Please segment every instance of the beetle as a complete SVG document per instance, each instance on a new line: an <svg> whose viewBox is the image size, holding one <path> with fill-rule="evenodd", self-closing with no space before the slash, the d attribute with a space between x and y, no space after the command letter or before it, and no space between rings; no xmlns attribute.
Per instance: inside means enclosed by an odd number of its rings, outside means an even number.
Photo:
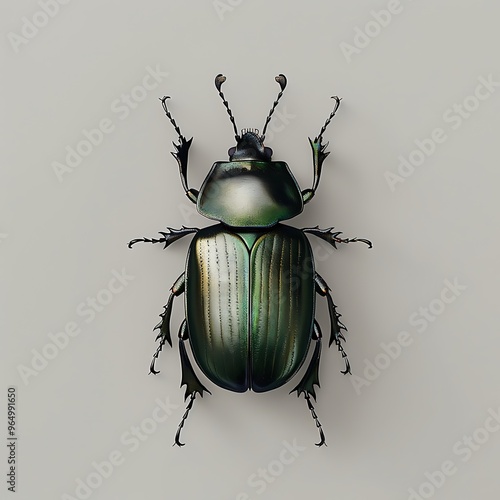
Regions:
<svg viewBox="0 0 500 500"><path fill-rule="evenodd" d="M333 95L335 105L315 140L309 139L313 157L314 178L312 188L301 191L286 162L272 160L272 149L264 145L266 130L288 82L283 73L275 77L281 89L266 118L262 134L256 129L243 129L239 135L231 109L221 89L226 79L221 73L215 77L215 85L234 129L236 145L228 150L229 160L214 163L199 191L189 187L187 179L188 154L193 140L185 137L167 107L168 96L161 98L162 108L179 137L173 155L178 164L182 185L189 200L196 204L198 213L218 223L202 229L183 227L179 229L169 228L158 238L137 238L128 243L129 249L138 242L163 243L165 248L186 235L193 235L187 257L185 270L172 285L167 303L154 330L160 330L156 338L159 343L150 365L150 373L157 374L155 363L166 342L172 347L170 324L174 298L184 294L185 319L181 323L178 334L181 368L181 387L186 384L185 401L190 398L175 435L175 445L182 446L180 435L196 397L210 391L201 383L192 366L185 344L188 340L196 365L209 380L221 388L236 392L265 392L276 389L289 381L303 365L313 342L313 354L299 383L291 392L303 395L319 432L318 447L326 444L325 435L311 399L316 400L315 385L319 386L319 369L322 339L321 328L315 318L315 294L326 298L330 320L329 346L335 344L345 363L343 374L350 373L350 365L343 347L345 326L341 321L327 283L315 270L313 254L306 233L321 238L336 248L339 243L362 242L372 247L370 240L359 238L344 238L332 227L321 230L318 226L299 229L281 223L298 215L314 196L319 184L323 163L329 153L322 141L323 135L339 107L341 99Z"/></svg>

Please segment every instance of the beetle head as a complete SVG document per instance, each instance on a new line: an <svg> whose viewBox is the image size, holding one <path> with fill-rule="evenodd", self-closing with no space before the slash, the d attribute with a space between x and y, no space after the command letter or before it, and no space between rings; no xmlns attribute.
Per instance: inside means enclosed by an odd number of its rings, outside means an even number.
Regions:
<svg viewBox="0 0 500 500"><path fill-rule="evenodd" d="M237 145L228 150L228 154L231 161L236 160L251 160L270 161L273 153L272 149L264 146L264 136L259 135L258 129L243 129L241 133L241 137L237 138Z"/></svg>

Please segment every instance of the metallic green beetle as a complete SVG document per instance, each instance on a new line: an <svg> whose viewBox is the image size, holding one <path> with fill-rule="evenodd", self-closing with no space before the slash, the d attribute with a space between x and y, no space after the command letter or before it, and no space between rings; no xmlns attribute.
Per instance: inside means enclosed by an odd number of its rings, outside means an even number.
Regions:
<svg viewBox="0 0 500 500"><path fill-rule="evenodd" d="M181 447L180 434L197 393L209 392L199 380L189 359L184 342L189 339L196 364L207 378L220 387L237 392L247 391L264 392L278 388L290 380L304 363L312 340L315 344L313 355L300 382L291 392L303 394L320 434L319 446L325 444L325 437L311 400L316 398L314 385L319 385L319 368L322 333L315 319L315 294L326 297L330 318L330 344L335 343L345 362L344 374L350 373L350 366L342 344L344 326L333 302L328 285L315 270L312 250L305 233L313 234L333 245L360 241L372 247L370 240L341 238L333 229L305 228L300 230L280 223L301 213L305 204L313 198L319 183L323 161L328 155L322 142L322 136L339 107L340 99L334 96L335 106L316 138L309 141L313 152L314 180L312 188L301 191L286 163L271 161L272 150L264 145L266 129L287 84L286 77L281 74L275 78L281 89L266 119L262 135L255 129L243 129L240 136L232 113L221 89L226 77L220 74L215 79L215 84L234 128L236 145L228 150L229 162L215 162L199 191L189 188L187 181L188 152L193 139L186 140L166 106L167 97L161 99L164 110L179 137L173 155L178 162L182 184L188 198L196 204L199 213L220 223L201 229L194 228L168 229L159 239L142 238L129 241L129 248L137 242L164 243L164 247L189 234L195 234L189 249L185 270L171 287L171 294L157 327L159 344L150 366L150 372L156 375L155 362L166 341L171 346L170 321L174 297L185 293L185 316L178 333L182 375L181 386L186 385L185 399L190 398L175 437L175 444Z"/></svg>

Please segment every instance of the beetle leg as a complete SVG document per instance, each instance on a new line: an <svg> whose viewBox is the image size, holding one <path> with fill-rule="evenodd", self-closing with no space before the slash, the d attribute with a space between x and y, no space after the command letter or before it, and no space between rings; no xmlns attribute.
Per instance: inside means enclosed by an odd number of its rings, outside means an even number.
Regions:
<svg viewBox="0 0 500 500"><path fill-rule="evenodd" d="M155 340L160 340L160 343L154 355L150 365L150 373L155 375L160 372L155 370L155 362L167 341L172 348L170 328L170 322L174 297L182 294L185 289L185 273L183 272L171 287L171 293L167 303L164 307L164 312L160 314L161 320L155 327L153 331L159 329L160 331Z"/></svg>
<svg viewBox="0 0 500 500"><path fill-rule="evenodd" d="M309 233L314 235L326 241L331 244L335 248L337 248L337 243L341 243L362 242L368 245L369 249L373 247L371 241L363 238L340 238L339 235L343 233L340 231L333 231L335 227L330 227L325 229L321 229L317 226L309 228L302 228L301 230L305 233Z"/></svg>
<svg viewBox="0 0 500 500"><path fill-rule="evenodd" d="M302 392L303 393L312 417L314 419L320 435L320 442L315 444L318 446L326 445L325 436L322 427L310 398L311 395L316 402L316 395L314 385L320 386L319 379L319 368L321 349L321 342L322 335L320 327L316 320L314 320L313 329L313 338L316 342L315 348L307 370L300 382L291 392L297 391L298 398Z"/></svg>
<svg viewBox="0 0 500 500"><path fill-rule="evenodd" d="M345 362L345 370L340 372L344 374L351 373L350 368L350 364L347 355L342 346L342 341L346 340L341 330L348 331L344 324L340 320L341 314L337 312L336 307L331 296L329 287L322 277L317 272L315 276L316 292L319 294L326 297L328 305L330 320L331 331L329 343L329 348L334 341Z"/></svg>
<svg viewBox="0 0 500 500"><path fill-rule="evenodd" d="M187 180L188 153L192 142L192 138L189 140L182 136L179 136L179 143L173 143L175 151L170 153L176 160L178 164L181 178L182 185L188 198L194 203L196 203L199 192L198 190L189 188Z"/></svg>
<svg viewBox="0 0 500 500"><path fill-rule="evenodd" d="M325 122L325 123L321 129L319 135L313 140L309 139L313 154L313 160L314 174L313 187L302 191L302 195L304 203L309 202L314 196L320 180L323 162L329 154L326 150L328 143L322 145L322 136L332 119L335 115L340 105L341 99L336 96L331 97L335 100L334 108Z"/></svg>
<svg viewBox="0 0 500 500"><path fill-rule="evenodd" d="M173 143L175 150L172 154L178 163L182 184L187 196L192 202L196 203L198 191L193 189L188 188L187 179L188 153L193 139L188 140L183 136L180 129L167 108L166 101L171 97L165 96L159 100L161 100L163 108L167 117L168 117L178 136L179 144Z"/></svg>
<svg viewBox="0 0 500 500"><path fill-rule="evenodd" d="M181 364L181 387L186 384L185 401L189 396L193 396L198 392L202 398L204 390L211 394L209 390L202 385L193 369L186 350L184 343L188 338L187 322L184 318L179 331L179 344Z"/></svg>
<svg viewBox="0 0 500 500"><path fill-rule="evenodd" d="M197 228L188 228L182 225L181 229L176 229L168 227L166 232L159 232L163 237L158 239L152 238L139 238L131 240L128 244L128 247L131 248L135 244L139 242L158 243L164 243L164 249L174 242L189 234L198 232L200 230Z"/></svg>
<svg viewBox="0 0 500 500"><path fill-rule="evenodd" d="M185 443L180 442L180 435L185 422L194 403L195 398L195 394L191 395L190 400L187 406L186 407L185 412L180 423L179 424L175 437L174 443L172 446L176 445L180 447L181 447L185 445Z"/></svg>
<svg viewBox="0 0 500 500"><path fill-rule="evenodd" d="M312 150L313 156L313 164L314 174L313 187L310 189L306 189L302 191L303 202L308 203L314 196L320 180L323 162L330 153L326 150L328 143L322 145L322 138L321 137L313 139L314 141L310 138L308 138Z"/></svg>
<svg viewBox="0 0 500 500"><path fill-rule="evenodd" d="M181 431L192 407L197 393L199 393L202 398L204 390L211 394L209 390L204 387L196 375L193 369L183 342L189 338L186 320L184 319L179 330L179 347L181 363L181 370L182 374L181 379L181 387L186 384L185 400L190 397L189 403L187 404L185 412L178 427L175 438L174 444L178 446L184 446L185 443L180 443L180 437Z"/></svg>

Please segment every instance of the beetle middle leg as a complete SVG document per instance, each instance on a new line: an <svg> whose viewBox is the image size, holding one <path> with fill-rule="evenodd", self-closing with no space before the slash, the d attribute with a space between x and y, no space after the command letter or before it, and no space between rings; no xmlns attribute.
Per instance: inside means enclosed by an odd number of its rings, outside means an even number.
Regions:
<svg viewBox="0 0 500 500"><path fill-rule="evenodd" d="M171 293L167 303L164 307L164 312L160 314L161 320L156 326L153 331L159 329L160 331L155 340L160 340L160 343L154 355L150 365L150 373L155 375L159 373L159 371L155 370L155 362L167 341L172 348L172 343L170 329L170 322L173 305L173 301L175 297L181 295L185 290L185 273L183 272L174 283L171 288Z"/></svg>
<svg viewBox="0 0 500 500"><path fill-rule="evenodd" d="M181 365L181 387L186 384L185 400L189 397L190 399L180 423L176 432L174 444L180 447L186 443L180 443L180 437L181 431L192 407L197 393L199 393L202 398L204 390L211 394L209 390L205 388L198 378L191 365L184 343L189 337L186 320L184 319L179 330L179 346Z"/></svg>
<svg viewBox="0 0 500 500"><path fill-rule="evenodd" d="M314 385L319 386L319 368L321 349L321 345L322 333L319 325L316 320L314 320L313 327L313 335L312 337L316 342L315 348L307 370L300 382L291 392L297 391L297 396L303 393L312 417L314 419L320 435L320 443L314 443L318 446L326 445L325 436L320 422L311 401L311 395L316 402L316 395Z"/></svg>
<svg viewBox="0 0 500 500"><path fill-rule="evenodd" d="M132 239L128 244L129 249L134 245L139 242L143 242L155 244L158 243L164 243L164 249L166 249L169 245L187 235L198 232L200 230L197 228L188 228L182 225L181 229L176 229L167 227L167 231L163 232L158 232L163 236L160 238L145 238L147 237Z"/></svg>

